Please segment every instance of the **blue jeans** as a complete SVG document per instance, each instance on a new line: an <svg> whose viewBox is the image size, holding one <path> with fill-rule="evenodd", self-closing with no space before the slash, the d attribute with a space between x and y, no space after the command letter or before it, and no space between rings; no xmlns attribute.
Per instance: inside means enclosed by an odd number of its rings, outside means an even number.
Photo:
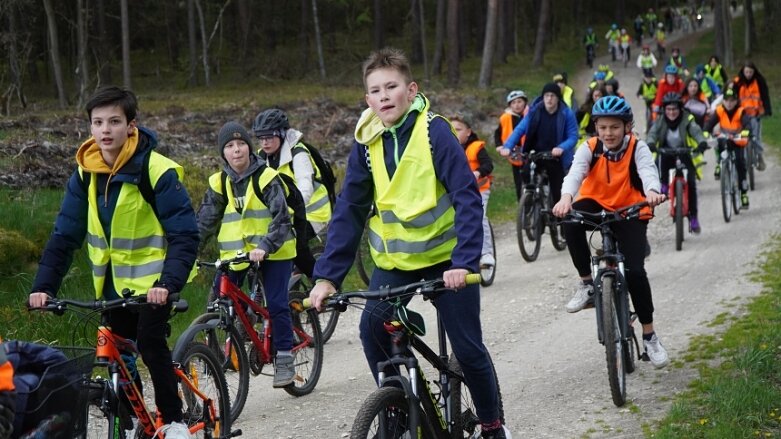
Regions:
<svg viewBox="0 0 781 439"><path fill-rule="evenodd" d="M480 317L480 291L478 285L470 285L455 292L450 291L438 296L434 303L438 310L454 354L462 368L465 380L473 399L479 419L486 423L495 421L499 416L496 380L487 349L483 344ZM380 301L367 301L360 320L360 334L364 352L376 381L378 374L377 363L390 357L390 335L385 331L383 323L393 315L392 304ZM383 286L399 286L427 279L441 278L443 273L450 265L450 261L417 271L386 270L375 268L368 289L375 290Z"/></svg>

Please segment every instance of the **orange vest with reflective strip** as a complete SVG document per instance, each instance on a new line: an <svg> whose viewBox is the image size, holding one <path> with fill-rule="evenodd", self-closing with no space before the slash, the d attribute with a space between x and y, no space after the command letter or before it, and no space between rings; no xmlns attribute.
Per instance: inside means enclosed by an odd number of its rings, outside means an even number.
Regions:
<svg viewBox="0 0 781 439"><path fill-rule="evenodd" d="M745 109L741 107L737 107L731 119L723 105L719 105L716 110L716 114L718 118L721 131L726 134L733 135L738 135L743 129L741 121ZM742 138L740 139L735 139L734 142L738 147L745 147L748 143L748 138Z"/></svg>
<svg viewBox="0 0 781 439"><path fill-rule="evenodd" d="M473 172L477 170L480 164L478 158L478 153L484 148L485 142L477 140L471 143L466 147L465 151L470 168ZM480 192L490 189L492 177L491 175L479 178L477 182Z"/></svg>
<svg viewBox="0 0 781 439"><path fill-rule="evenodd" d="M637 144L637 138L631 134L624 156L619 161L610 161L603 155L598 158L580 187L578 199L592 199L608 210L615 210L647 200L641 191L631 186L630 171L631 162L634 158L634 149ZM598 137L593 137L588 140L587 144L593 155L597 145ZM642 210L641 218L650 218L651 210L647 207Z"/></svg>
<svg viewBox="0 0 781 439"><path fill-rule="evenodd" d="M760 93L758 81L755 79L748 84L743 84L739 89L739 96L740 104L745 113L753 117L762 115L765 113Z"/></svg>
<svg viewBox="0 0 781 439"><path fill-rule="evenodd" d="M513 121L513 113L505 112L500 116L501 138L503 144L509 137L514 130ZM519 160L514 160L508 157L508 161L515 166L522 166L523 162ZM528 105L524 109L523 116L527 115L529 109ZM521 137L520 146L524 143L526 137L525 135ZM516 145L512 145L513 147Z"/></svg>

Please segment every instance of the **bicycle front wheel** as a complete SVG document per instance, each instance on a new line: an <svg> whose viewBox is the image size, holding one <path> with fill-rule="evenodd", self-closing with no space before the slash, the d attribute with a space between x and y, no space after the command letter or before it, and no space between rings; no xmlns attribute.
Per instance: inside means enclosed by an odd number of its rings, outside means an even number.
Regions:
<svg viewBox="0 0 781 439"><path fill-rule="evenodd" d="M397 438L415 438L420 437L417 432L411 431L408 398L402 389L394 387L384 387L376 390L364 401L357 414L350 435L350 439ZM422 437L427 438L437 437L422 410L419 409Z"/></svg>
<svg viewBox="0 0 781 439"><path fill-rule="evenodd" d="M476 414L476 409L470 393L462 378L463 374L462 369L455 356L451 355L449 362L449 368L457 377L451 379L451 392L450 394L452 403L451 410L453 418L451 423L453 427L451 434L451 438L458 439L478 437L480 433L480 422ZM500 419L503 425L505 420L502 397L496 372L495 367L492 360L490 360L496 383Z"/></svg>
<svg viewBox="0 0 781 439"><path fill-rule="evenodd" d="M619 407L624 405L626 401L626 371L624 363L623 343L615 300L615 291L614 278L609 276L605 276L601 279L602 285L602 289L601 293L602 299L601 304L602 308L601 313L603 333L603 340L605 348L608 375L612 398L615 405Z"/></svg>
<svg viewBox="0 0 781 439"><path fill-rule="evenodd" d="M86 439L124 438L125 430L129 430L133 427L128 415L123 417L120 413L120 405L117 396L110 387L107 381L100 382L90 381L85 384L88 399L88 403L84 418L76 424L76 432Z"/></svg>
<svg viewBox="0 0 781 439"><path fill-rule="evenodd" d="M356 258L354 263L357 273L366 286L368 287L374 268L374 262L371 256L369 247L368 236L368 221L362 236L356 254Z"/></svg>
<svg viewBox="0 0 781 439"><path fill-rule="evenodd" d="M730 222L732 214L732 207L733 199L731 179L732 180L730 162L727 160L721 160L721 173L720 178L721 196L723 217L726 223Z"/></svg>
<svg viewBox="0 0 781 439"><path fill-rule="evenodd" d="M296 304L300 304L306 296L304 293L291 294L291 314L293 326L293 353L295 357L295 376L292 384L283 389L292 396L301 396L311 393L317 385L322 369L324 345L317 310L311 309L299 311Z"/></svg>
<svg viewBox="0 0 781 439"><path fill-rule="evenodd" d="M682 179L675 179L674 190L674 197L675 207L674 216L676 233L675 246L676 250L678 251L682 250L682 244L684 239L683 200L684 189L683 184L684 184Z"/></svg>
<svg viewBox="0 0 781 439"><path fill-rule="evenodd" d="M536 260L538 256L541 244L540 239L542 231L541 227L540 206L535 200L535 193L528 191L523 194L519 203L519 211L517 219L517 238L522 257L528 262L532 262Z"/></svg>
<svg viewBox="0 0 781 439"><path fill-rule="evenodd" d="M489 220L488 226L489 224L492 253L494 256L494 265L481 265L480 269L481 273L481 285L485 287L491 286L495 278L497 258L496 249L494 230Z"/></svg>
<svg viewBox="0 0 781 439"><path fill-rule="evenodd" d="M207 439L230 437L231 427L230 400L221 363L209 347L199 343L192 343L185 351L181 359L177 359L179 363L179 369L185 376L187 380L179 380L178 385L183 405L183 422L190 428L200 428L192 437Z"/></svg>

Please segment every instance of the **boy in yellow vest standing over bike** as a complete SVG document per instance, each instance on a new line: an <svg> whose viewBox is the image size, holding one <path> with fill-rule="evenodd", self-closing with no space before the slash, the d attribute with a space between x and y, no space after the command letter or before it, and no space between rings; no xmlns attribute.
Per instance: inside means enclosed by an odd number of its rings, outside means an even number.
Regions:
<svg viewBox="0 0 781 439"><path fill-rule="evenodd" d="M454 353L462 368L476 407L483 438L510 438L509 432L501 423L499 411L499 393L489 354L482 340L479 285L466 285L466 274L477 273L482 245L482 205L475 179L466 161L466 157L447 120L431 112L429 102L412 79L409 63L401 51L386 48L372 53L362 66L367 106L356 127L354 144L349 157L343 186L334 210L324 252L315 267L316 284L310 294L313 305L320 310L325 298L335 293L351 268L370 208L374 205L378 211L369 221L369 238L371 254L376 265L369 288L404 285L424 279L442 278L447 288L459 289L438 296L436 303ZM361 317L360 326L363 349L375 379L378 375L377 362L386 359L390 348L390 338L382 323L393 314L392 304L368 300Z"/></svg>

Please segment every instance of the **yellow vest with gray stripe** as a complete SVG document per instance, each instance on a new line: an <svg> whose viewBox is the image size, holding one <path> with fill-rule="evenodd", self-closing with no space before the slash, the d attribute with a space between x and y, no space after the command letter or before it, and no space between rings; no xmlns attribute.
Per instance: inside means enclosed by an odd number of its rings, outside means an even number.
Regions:
<svg viewBox="0 0 781 439"><path fill-rule="evenodd" d="M238 251L247 253L258 247L262 239L268 231L272 219L270 211L255 192L251 181L247 186L244 201L244 206L240 214L237 209L232 185L228 184L222 189L222 181L221 172L217 172L208 179L212 191L226 195L227 202L217 239L220 250L220 259L227 259L235 257ZM296 257L295 240L292 226L284 244L275 252L266 256L267 260L288 260ZM265 166L259 178L258 185L261 191L277 176L277 172ZM241 269L243 266L236 266L235 269Z"/></svg>
<svg viewBox="0 0 781 439"><path fill-rule="evenodd" d="M314 191L309 201L306 206L306 216L308 221L313 222L326 222L330 221L332 213L328 192L326 187L320 182L322 181L320 171L303 142L300 142L292 148L302 148L306 150L307 155L315 173L313 180L313 185ZM295 176L291 166L292 161L279 167L276 172L285 174L291 177L295 182Z"/></svg>
<svg viewBox="0 0 781 439"><path fill-rule="evenodd" d="M429 136L428 126L431 119L438 116L429 113L427 117L421 113L417 119L407 146L391 180L385 166L382 136L368 146L375 192L375 204L378 211L369 221L369 235L370 251L376 266L385 269L415 270L431 266L451 259L451 254L456 244L456 234L454 226L455 212L445 188L436 178Z"/></svg>
<svg viewBox="0 0 781 439"><path fill-rule="evenodd" d="M91 182L88 188L88 202L87 247L93 273L93 282L97 298L102 298L107 270L110 263L115 291L120 294L126 288L132 290L137 294L145 294L160 277L163 269L167 245L164 231L151 205L145 201L137 185L126 183L122 184L110 224L110 241L106 238L98 213L97 174L90 173ZM170 169L175 169L181 181L183 177L183 168L173 161L153 151L150 157L148 171L152 189L163 174Z"/></svg>

